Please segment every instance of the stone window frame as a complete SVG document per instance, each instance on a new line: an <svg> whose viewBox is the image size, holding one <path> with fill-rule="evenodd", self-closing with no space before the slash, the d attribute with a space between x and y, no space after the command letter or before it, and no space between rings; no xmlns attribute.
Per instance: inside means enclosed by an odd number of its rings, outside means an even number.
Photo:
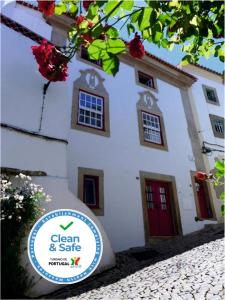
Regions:
<svg viewBox="0 0 225 300"><path fill-rule="evenodd" d="M74 82L73 89L72 109L71 116L71 128L74 129L83 131L89 133L95 134L106 137L110 137L110 130L109 107L109 95L105 88L103 84L104 80L98 73L95 69L88 69L86 70L80 70L81 76ZM100 129L85 125L80 124L78 123L79 105L79 95L80 89L87 93L94 94L104 99L103 127L103 129Z"/></svg>
<svg viewBox="0 0 225 300"><path fill-rule="evenodd" d="M150 73L149 71L141 68L140 69L136 67L135 70L135 76L136 84L146 89L153 91L157 93L158 91L158 87L156 77L151 74ZM148 86L144 84L140 83L139 78L139 72L151 77L153 79L154 87L154 88Z"/></svg>
<svg viewBox="0 0 225 300"><path fill-rule="evenodd" d="M216 88L208 86L203 84L202 86L205 98L207 103L208 103L219 106L220 105L219 100L217 93L217 92ZM207 89L214 91L215 96L216 100L216 102L212 101L209 99L208 98L207 93Z"/></svg>
<svg viewBox="0 0 225 300"><path fill-rule="evenodd" d="M104 171L99 169L95 169L89 168L78 167L78 197L83 203L84 187L84 176L93 176L98 177L98 197L99 203L98 201L99 207L97 208L91 208L91 206L87 206L98 216L104 216Z"/></svg>
<svg viewBox="0 0 225 300"><path fill-rule="evenodd" d="M195 189L196 184L195 181L195 177L196 171L192 171L192 169L190 172L192 184L192 189L193 191L195 204L196 208L196 212L198 220L201 221L207 220L216 221L215 209L213 203L212 197L210 189L210 184L207 182L205 182L205 184L204 189L206 193L207 193L209 198L208 199L211 207L212 213L212 218L202 218L201 215L199 203L197 192L196 187Z"/></svg>
<svg viewBox="0 0 225 300"><path fill-rule="evenodd" d="M183 235L181 219L180 212L176 182L175 176L163 174L144 171L139 172L140 176L141 196L142 200L143 216L144 227L145 241L147 247L150 243L151 239L164 239L172 238L176 236L181 236ZM174 229L176 230L176 235L163 237L155 237L155 238L150 236L148 222L148 216L147 205L145 195L145 181L146 179L158 181L163 182L165 182L169 184L169 190L172 202L171 200L171 206Z"/></svg>
<svg viewBox="0 0 225 300"><path fill-rule="evenodd" d="M157 103L158 100L156 98L151 92L148 91L146 92L139 93L140 97L140 99L137 103L138 126L139 130L139 137L140 143L142 146L146 146L148 147L166 151L168 151L168 146L166 136L165 126L164 122L163 115L158 106ZM154 142L149 142L144 139L144 134L142 118L142 112L145 112L156 116L159 117L160 125L160 130L162 142L162 144L152 143Z"/></svg>
<svg viewBox="0 0 225 300"><path fill-rule="evenodd" d="M219 133L215 130L214 123L216 121L222 121L225 127L225 119L223 117L211 114L209 114L209 116L213 132L213 133L215 137L224 139L225 136L224 135L225 133Z"/></svg>

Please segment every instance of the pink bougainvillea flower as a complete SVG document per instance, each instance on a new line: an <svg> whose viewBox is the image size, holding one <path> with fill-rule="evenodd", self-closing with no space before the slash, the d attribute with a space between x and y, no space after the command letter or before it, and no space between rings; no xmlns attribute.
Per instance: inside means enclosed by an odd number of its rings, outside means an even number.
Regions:
<svg viewBox="0 0 225 300"><path fill-rule="evenodd" d="M136 32L135 35L134 39L131 40L128 45L129 51L129 52L133 57L141 59L145 55L145 51L144 46L141 40L139 35Z"/></svg>
<svg viewBox="0 0 225 300"><path fill-rule="evenodd" d="M60 51L57 50L53 45L48 43L47 41L43 40L40 46L33 46L31 47L34 55L39 66L39 71L42 75L42 76L51 81L64 81L67 79L68 75L68 70L67 61L66 57L63 56Z"/></svg>
<svg viewBox="0 0 225 300"><path fill-rule="evenodd" d="M196 172L195 175L195 179L204 181L205 180L208 178L207 174L203 172Z"/></svg>
<svg viewBox="0 0 225 300"><path fill-rule="evenodd" d="M49 61L51 55L54 48L54 46L46 41L47 40L43 40L40 46L33 46L31 47L33 54L35 57L39 65L44 64Z"/></svg>
<svg viewBox="0 0 225 300"><path fill-rule="evenodd" d="M85 1L83 1L83 6L86 11L90 8L88 7L95 1L89 0Z"/></svg>
<svg viewBox="0 0 225 300"><path fill-rule="evenodd" d="M54 15L55 9L55 0L38 0L38 5L39 11L40 11L46 16L50 16Z"/></svg>

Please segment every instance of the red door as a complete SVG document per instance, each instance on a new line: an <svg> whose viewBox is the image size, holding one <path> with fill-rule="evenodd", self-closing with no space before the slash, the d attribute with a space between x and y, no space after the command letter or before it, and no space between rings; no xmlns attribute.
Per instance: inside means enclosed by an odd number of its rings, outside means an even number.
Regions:
<svg viewBox="0 0 225 300"><path fill-rule="evenodd" d="M170 236L174 235L174 229L173 225L171 208L170 203L170 199L169 188L168 183L156 181L146 180L145 185L146 183L146 198L148 214L149 231L151 236Z"/></svg>
<svg viewBox="0 0 225 300"><path fill-rule="evenodd" d="M205 183L201 181L196 180L196 188L198 199L200 213L200 217L204 219L211 218L213 217L212 211L209 198L207 193L206 192L205 187Z"/></svg>

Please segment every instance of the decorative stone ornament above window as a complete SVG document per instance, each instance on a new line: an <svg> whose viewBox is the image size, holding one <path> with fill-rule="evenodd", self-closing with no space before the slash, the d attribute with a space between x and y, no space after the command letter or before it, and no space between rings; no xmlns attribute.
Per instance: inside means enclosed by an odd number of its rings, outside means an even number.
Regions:
<svg viewBox="0 0 225 300"><path fill-rule="evenodd" d="M163 119L163 115L158 106L156 98L151 92L148 91L139 93L140 97L139 101L137 102L137 106L138 122L139 132L140 144L144 146L150 147L163 150L168 151L165 128Z"/></svg>
<svg viewBox="0 0 225 300"><path fill-rule="evenodd" d="M219 100L217 94L217 92L215 88L204 85L202 85L204 94L206 99L206 102L211 103L209 104L219 105Z"/></svg>
<svg viewBox="0 0 225 300"><path fill-rule="evenodd" d="M89 69L87 70L80 70L81 76L74 82L73 93L72 109L71 124L71 128L74 129L85 131L89 133L97 134L103 136L110 137L109 107L109 96L103 84L104 79L93 69Z"/></svg>

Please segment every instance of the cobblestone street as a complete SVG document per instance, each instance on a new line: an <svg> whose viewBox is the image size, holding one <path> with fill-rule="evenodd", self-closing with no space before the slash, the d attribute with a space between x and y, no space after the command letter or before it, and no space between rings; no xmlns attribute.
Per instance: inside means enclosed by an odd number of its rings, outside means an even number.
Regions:
<svg viewBox="0 0 225 300"><path fill-rule="evenodd" d="M223 263L224 255L224 249L223 228L220 226L208 226L205 230L180 238L159 243L151 247L151 249L133 249L117 254L117 267L86 280L76 285L66 287L44 298L59 299L88 299L92 300L97 299L109 299L113 300L128 299L132 299L136 300L143 299L158 299L187 300L192 299L201 300L203 299L216 300L224 299L225 295L224 290L224 267ZM145 261L141 258L150 255Z"/></svg>

